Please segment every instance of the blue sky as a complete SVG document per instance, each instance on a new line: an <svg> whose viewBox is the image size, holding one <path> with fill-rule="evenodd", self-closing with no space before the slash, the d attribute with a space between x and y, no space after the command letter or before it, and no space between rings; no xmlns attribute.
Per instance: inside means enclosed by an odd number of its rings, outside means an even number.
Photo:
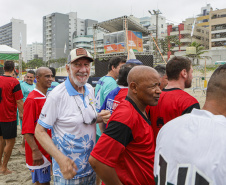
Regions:
<svg viewBox="0 0 226 185"><path fill-rule="evenodd" d="M162 0L81 0L38 0L22 0L18 1L14 0L0 0L0 10L1 14L0 21L0 26L9 23L11 18L20 19L24 20L27 25L27 43L29 44L33 42L42 42L42 17L51 13L56 12L62 13L77 12L78 17L84 19L93 19L98 21L102 21L114 18L132 14L136 17L141 18L139 17L150 16L147 10L159 9L166 18L167 19L177 23L181 22L187 18L195 16L200 13L202 7L209 3L210 3L214 10L215 8L221 9L226 8L226 0L168 0L170 1Z"/></svg>

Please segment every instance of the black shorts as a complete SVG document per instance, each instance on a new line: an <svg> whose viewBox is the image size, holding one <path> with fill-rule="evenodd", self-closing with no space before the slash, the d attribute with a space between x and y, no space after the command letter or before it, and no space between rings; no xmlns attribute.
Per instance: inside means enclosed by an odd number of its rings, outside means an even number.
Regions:
<svg viewBox="0 0 226 185"><path fill-rule="evenodd" d="M9 139L16 138L17 136L17 121L15 120L16 121L8 122L0 122L0 136L3 136L3 139Z"/></svg>

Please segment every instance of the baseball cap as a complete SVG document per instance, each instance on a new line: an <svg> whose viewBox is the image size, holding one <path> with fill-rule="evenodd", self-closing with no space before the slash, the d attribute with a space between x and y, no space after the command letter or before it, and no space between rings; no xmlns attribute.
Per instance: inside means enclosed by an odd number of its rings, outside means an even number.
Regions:
<svg viewBox="0 0 226 185"><path fill-rule="evenodd" d="M132 63L138 65L143 65L143 63L137 59L130 59L126 61L126 64L128 64Z"/></svg>
<svg viewBox="0 0 226 185"><path fill-rule="evenodd" d="M69 55L68 56L68 64L75 61L76 60L80 58L84 57L88 59L89 59L90 62L93 62L93 58L92 56L86 49L82 48L76 48L72 50L71 50Z"/></svg>

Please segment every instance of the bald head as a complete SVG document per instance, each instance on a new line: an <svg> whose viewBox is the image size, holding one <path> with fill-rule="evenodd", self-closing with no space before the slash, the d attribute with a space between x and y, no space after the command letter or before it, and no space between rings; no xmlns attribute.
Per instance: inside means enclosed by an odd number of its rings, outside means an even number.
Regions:
<svg viewBox="0 0 226 185"><path fill-rule="evenodd" d="M128 89L128 96L135 101L136 104L139 104L145 107L148 105L154 106L157 105L159 97L161 92L160 87L160 77L157 71L154 69L150 67L146 66L135 66L135 67L131 69L128 75L127 81L129 86Z"/></svg>
<svg viewBox="0 0 226 185"><path fill-rule="evenodd" d="M222 102L223 98L224 100L226 96L226 85L225 81L226 77L226 64L219 66L214 72L211 77L208 83L207 91L207 95L206 100L216 100Z"/></svg>
<svg viewBox="0 0 226 185"><path fill-rule="evenodd" d="M36 72L36 76L41 76L47 71L52 71L47 67L39 67Z"/></svg>
<svg viewBox="0 0 226 185"><path fill-rule="evenodd" d="M136 66L129 72L127 80L129 85L132 82L134 82L138 84L139 83L145 80L145 79L148 80L150 76L155 75L159 76L158 72L154 69L150 67L146 66Z"/></svg>
<svg viewBox="0 0 226 185"><path fill-rule="evenodd" d="M52 72L49 68L45 67L41 67L37 69L36 73L36 77L37 81L36 88L40 90L45 94L48 88L50 87L53 80L53 76Z"/></svg>

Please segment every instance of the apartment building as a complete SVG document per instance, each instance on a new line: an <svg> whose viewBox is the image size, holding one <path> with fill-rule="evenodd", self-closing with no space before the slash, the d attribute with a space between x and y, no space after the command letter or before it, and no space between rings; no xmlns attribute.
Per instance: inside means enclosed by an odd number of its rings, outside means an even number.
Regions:
<svg viewBox="0 0 226 185"><path fill-rule="evenodd" d="M205 5L207 6L201 8L201 12L198 16L197 14L196 23L197 26L205 27L209 27L210 11L212 11L212 8L210 4Z"/></svg>
<svg viewBox="0 0 226 185"><path fill-rule="evenodd" d="M95 24L99 22L95 20L88 19L82 20L84 19L78 19L77 23L78 21L79 25L78 23L77 33L76 31L73 35L73 46L74 48L81 47L85 48L90 52L92 53L93 47L93 28L93 24Z"/></svg>
<svg viewBox="0 0 226 185"><path fill-rule="evenodd" d="M67 47L68 49L69 37L69 15L65 14L57 13L53 13L51 14L43 17L43 61L47 61L51 59L56 59L66 57L66 53L64 52L65 48L65 42L67 45L66 49Z"/></svg>
<svg viewBox="0 0 226 185"><path fill-rule="evenodd" d="M10 23L0 26L0 45L6 45L15 49L22 52L22 57L23 61L27 61L26 57L26 53L27 35L27 27L23 20L11 18Z"/></svg>
<svg viewBox="0 0 226 185"><path fill-rule="evenodd" d="M186 49L191 43L195 41L196 42L208 49L209 37L209 29L205 27L195 26L193 32L193 34L191 34L192 30L192 26L195 18L188 18L182 23L178 25L168 25L167 28L167 33L165 34L165 38L167 37L173 40L170 40L171 44L168 47L168 58L176 52L179 51L186 51ZM169 36L174 36L174 38L173 38ZM177 43L174 41L177 40Z"/></svg>
<svg viewBox="0 0 226 185"><path fill-rule="evenodd" d="M222 9L218 10L212 11L210 13L209 30L209 36L210 38L209 43L210 49L214 50L217 49L226 48L226 9Z"/></svg>
<svg viewBox="0 0 226 185"><path fill-rule="evenodd" d="M73 35L76 34L77 34L77 23L78 25L77 20L77 12L70 12L69 14L68 12L69 18L69 38L68 49L71 50L73 49Z"/></svg>
<svg viewBox="0 0 226 185"><path fill-rule="evenodd" d="M77 17L77 12L71 12L67 14L57 13L53 13L49 15L43 17L43 61L47 61L51 59L66 58L70 50L74 48L75 47L84 46L90 38L86 35L92 32L93 31L89 29L92 25L92 24L97 22L97 21L89 19L82 19ZM87 47L90 48L91 46Z"/></svg>
<svg viewBox="0 0 226 185"><path fill-rule="evenodd" d="M158 31L158 40L161 39L163 39L167 30L166 18L164 16L160 15L156 16L157 15L153 15L150 17L144 17L140 18L140 24L146 28L151 32L153 37L156 38L156 28L159 30ZM153 48L154 44L152 39L150 35L143 37L143 47L144 51L149 51L153 50ZM157 21L158 22L158 26L156 27Z"/></svg>
<svg viewBox="0 0 226 185"><path fill-rule="evenodd" d="M29 62L29 61L37 58L42 59L43 59L43 45L44 44L35 42L31 44L29 44L27 45L26 50L26 54L27 62Z"/></svg>

